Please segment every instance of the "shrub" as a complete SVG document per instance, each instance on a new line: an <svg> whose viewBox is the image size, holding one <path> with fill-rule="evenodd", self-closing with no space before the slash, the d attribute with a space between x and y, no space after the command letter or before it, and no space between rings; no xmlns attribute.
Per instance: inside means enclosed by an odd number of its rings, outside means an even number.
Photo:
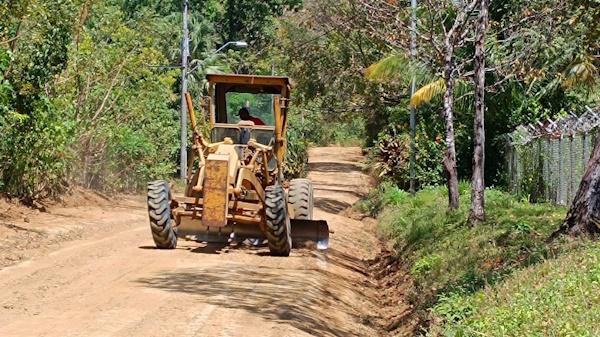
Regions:
<svg viewBox="0 0 600 337"><path fill-rule="evenodd" d="M399 131L400 127L392 126L379 134L377 142L373 148L374 162L374 168L378 177L391 181L401 188L408 189L410 184L410 137L408 133ZM417 187L435 186L443 183L443 170L441 158L444 150L444 147L440 136L431 137L427 133L423 125L419 125L417 134L415 140L416 151L415 174L416 183Z"/></svg>
<svg viewBox="0 0 600 337"><path fill-rule="evenodd" d="M4 114L0 114L0 160L0 190L9 196L20 197L26 200L54 196L64 191L67 186L69 171L69 161L72 155L69 146L72 140L71 123L63 118L52 102L43 96L38 100L34 100L29 109L29 113L21 113L14 111L9 111Z"/></svg>
<svg viewBox="0 0 600 337"><path fill-rule="evenodd" d="M288 179L300 177L304 177L306 173L308 161L308 143L305 136L307 127L306 123L303 122L299 116L293 114L288 117L290 118L287 133L287 143L286 156L284 168L284 174Z"/></svg>

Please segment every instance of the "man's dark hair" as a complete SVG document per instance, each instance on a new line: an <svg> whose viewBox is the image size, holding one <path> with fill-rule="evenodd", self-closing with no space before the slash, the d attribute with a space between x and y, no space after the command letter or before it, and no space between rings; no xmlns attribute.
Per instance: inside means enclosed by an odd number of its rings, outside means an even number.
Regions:
<svg viewBox="0 0 600 337"><path fill-rule="evenodd" d="M246 107L242 107L238 112L238 116L248 116L250 115L249 111Z"/></svg>

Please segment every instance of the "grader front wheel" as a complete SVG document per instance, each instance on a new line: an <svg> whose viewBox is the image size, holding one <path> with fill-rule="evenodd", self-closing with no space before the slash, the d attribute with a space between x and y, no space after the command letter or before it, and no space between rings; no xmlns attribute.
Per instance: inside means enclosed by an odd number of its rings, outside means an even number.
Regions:
<svg viewBox="0 0 600 337"><path fill-rule="evenodd" d="M172 249L176 248L177 242L177 237L172 225L170 202L170 191L169 184L165 181L155 181L148 184L147 204L151 231L156 247L160 249Z"/></svg>
<svg viewBox="0 0 600 337"><path fill-rule="evenodd" d="M267 230L266 233L269 249L272 255L277 256L289 256L292 245L290 220L287 211L287 203L284 189L279 185L275 185L269 186L265 189L265 209Z"/></svg>

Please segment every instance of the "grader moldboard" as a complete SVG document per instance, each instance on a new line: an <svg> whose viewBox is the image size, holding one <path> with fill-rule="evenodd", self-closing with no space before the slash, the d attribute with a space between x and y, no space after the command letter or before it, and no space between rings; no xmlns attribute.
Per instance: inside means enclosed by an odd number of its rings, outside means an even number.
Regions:
<svg viewBox="0 0 600 337"><path fill-rule="evenodd" d="M167 181L155 181L148 184L148 196L147 201L152 235L157 248L172 249L176 247L178 237L193 237L196 241L217 242L248 239L255 243L267 241L271 255L288 256L293 243L314 242L320 250L328 247L329 229L325 221L313 219L313 186L309 179L295 179L284 181L282 167L285 158L289 100L291 85L287 77L245 75L208 75L209 95L205 101L210 123L210 142L206 141L197 129L191 97L186 93L186 99L193 132L193 141L188 161L188 176L184 197L173 197ZM263 125L238 118L236 113L241 106L234 106L242 102L247 103L252 96L255 104L262 106ZM258 108L250 107L253 114L260 112Z"/></svg>

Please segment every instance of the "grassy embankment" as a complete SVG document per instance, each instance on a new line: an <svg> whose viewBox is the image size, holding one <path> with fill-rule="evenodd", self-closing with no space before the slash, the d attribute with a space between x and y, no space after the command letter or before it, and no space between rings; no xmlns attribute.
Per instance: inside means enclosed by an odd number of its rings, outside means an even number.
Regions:
<svg viewBox="0 0 600 337"><path fill-rule="evenodd" d="M447 195L444 188L431 188L420 191L413 199L404 191L384 184L361 204L363 210L378 214L381 232L391 241L396 255L405 262L415 283L414 298L409 299L427 318L429 335L464 336L600 336L600 328L596 323L600 316L600 244L592 242L578 242L562 238L550 244L546 242L549 235L558 227L565 215L566 208L547 204L533 204L498 190L490 189L486 191L487 221L471 229L466 223L469 206L468 184L461 184L461 205L458 211L450 213L446 211Z"/></svg>

